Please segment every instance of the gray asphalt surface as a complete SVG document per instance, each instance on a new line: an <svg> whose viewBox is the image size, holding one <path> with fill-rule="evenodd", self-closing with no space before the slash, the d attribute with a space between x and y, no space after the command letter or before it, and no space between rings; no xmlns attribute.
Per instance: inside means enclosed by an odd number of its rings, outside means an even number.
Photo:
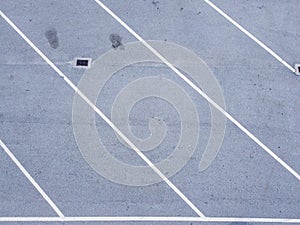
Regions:
<svg viewBox="0 0 300 225"><path fill-rule="evenodd" d="M83 158L75 141L72 125L72 108L74 93L57 75L4 20L0 18L0 137L66 216L197 216L164 182L144 187L132 187L113 183L95 172ZM159 40L176 43L193 51L206 62L216 77L222 89L228 111L293 168L300 172L300 116L300 79L202 1L164 1L136 0L120 1L104 0L105 4L146 40ZM109 117L112 102L123 85L139 77L160 76L171 79L185 89L194 101L199 114L201 131L198 144L191 160L182 170L170 179L206 216L300 218L300 185L298 180L294 177L228 120L224 141L216 159L208 169L202 172L197 169L207 141L210 128L210 111L206 101L178 78L165 66L142 66L136 65L117 72L105 86L96 105ZM109 36L117 33L122 39L123 45L137 40L93 1L70 1L15 0L0 2L0 9L77 85L85 70L72 67L71 62L75 57L88 57L94 60L112 48ZM280 1L253 0L227 1L214 0L216 4L292 65L299 62L300 43L299 18L300 1L296 0ZM56 216L54 212L1 149L0 154L0 216ZM176 112L172 106L156 99L149 100L136 106L130 117L133 132L142 138L149 135L147 117L151 115L160 116L168 122L170 131L161 146L147 155L152 161L157 162L168 155L176 140L180 128ZM146 165L135 154L120 143L108 125L98 118L97 125L99 135L111 153L119 159L139 165Z"/></svg>

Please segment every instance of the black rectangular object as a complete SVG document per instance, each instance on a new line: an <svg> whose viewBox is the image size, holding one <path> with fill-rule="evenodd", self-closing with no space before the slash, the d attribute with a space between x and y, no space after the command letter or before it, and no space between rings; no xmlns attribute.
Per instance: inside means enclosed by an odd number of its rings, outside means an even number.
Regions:
<svg viewBox="0 0 300 225"><path fill-rule="evenodd" d="M76 64L76 66L89 66L88 63L89 65L89 60L83 59L77 59Z"/></svg>

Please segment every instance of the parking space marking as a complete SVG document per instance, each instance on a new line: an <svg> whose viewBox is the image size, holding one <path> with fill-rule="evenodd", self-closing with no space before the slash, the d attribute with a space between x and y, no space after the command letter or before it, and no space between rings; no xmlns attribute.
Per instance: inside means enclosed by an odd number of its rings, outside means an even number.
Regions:
<svg viewBox="0 0 300 225"><path fill-rule="evenodd" d="M285 224L290 223L300 223L300 219L275 218L261 218L227 217L207 217L203 218L199 217L162 217L140 216L127 216L129 217L123 216L106 216L104 217L67 217L63 218L57 217L0 217L0 222L196 222L227 223L231 222L248 223L270 223L272 224L277 223L281 223Z"/></svg>
<svg viewBox="0 0 300 225"><path fill-rule="evenodd" d="M141 217L137 216L129 217L73 217L65 217L53 202L35 181L4 143L0 140L0 145L8 155L54 210L60 217L0 217L0 222L53 222L57 221L76 222L93 221L97 222L114 221L119 221L123 222L128 221L155 221L160 222L169 221L180 222L184 221L189 222L244 222L271 223L300 223L300 219L274 218L259 218L227 217L205 217L192 202L184 196L176 186L172 184L138 148L104 115L73 83L62 73L60 69L41 52L25 35L0 9L1 17L27 42L67 83L78 95L82 97L91 108L113 129L124 141L128 143L147 164L179 195L200 217ZM122 20L100 1L99 0L95 0L98 4L132 34L169 67L187 83L211 104L227 117L231 121L286 169L300 181L300 175L266 146L244 127L222 108L219 106L195 85L154 49ZM230 17L211 2L208 0L203 0L207 3L245 34L268 52L280 62L295 73L295 69L286 62L273 51L254 36Z"/></svg>
<svg viewBox="0 0 300 225"><path fill-rule="evenodd" d="M177 195L200 217L205 218L204 214L176 187L149 159L124 135L119 128L115 126L115 125L105 114L82 93L77 87L45 54L35 45L31 41L4 13L0 9L0 16L20 35L36 52L38 54L45 60L54 71L56 71L59 76L63 78L66 83L90 106L117 134L145 161L148 165Z"/></svg>
<svg viewBox="0 0 300 225"><path fill-rule="evenodd" d="M271 49L262 42L247 30L233 19L227 14L214 4L209 0L203 0L227 20L240 30L242 32L255 42L270 54L281 63L294 73L295 73L295 69L284 60L277 54Z"/></svg>
<svg viewBox="0 0 300 225"><path fill-rule="evenodd" d="M51 207L57 214L60 218L64 218L64 214L61 211L56 205L45 192L40 186L33 178L20 162L15 156L4 143L0 138L0 145L6 153L14 163L21 171L30 182L35 188L42 196L47 202Z"/></svg>
<svg viewBox="0 0 300 225"><path fill-rule="evenodd" d="M115 13L99 0L93 0L103 9L117 21L129 32L154 54L166 65L172 70L184 81L197 92L213 106L218 110L225 116L233 123L250 138L256 143L272 157L280 164L289 172L300 181L300 175L290 166L278 156L268 147L263 143L254 135L232 116L215 102L205 93L196 85L173 65L155 49L149 44L138 34L131 28L119 17Z"/></svg>

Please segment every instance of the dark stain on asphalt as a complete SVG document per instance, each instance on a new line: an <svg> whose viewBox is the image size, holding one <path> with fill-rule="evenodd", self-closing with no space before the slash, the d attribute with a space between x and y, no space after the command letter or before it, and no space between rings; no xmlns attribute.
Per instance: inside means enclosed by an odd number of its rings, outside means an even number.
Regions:
<svg viewBox="0 0 300 225"><path fill-rule="evenodd" d="M158 10L159 8L158 6L159 2L160 1L157 1L153 0L152 3Z"/></svg>
<svg viewBox="0 0 300 225"><path fill-rule="evenodd" d="M123 46L122 41L122 37L117 34L110 34L109 39L112 44L112 46L115 50L116 49Z"/></svg>
<svg viewBox="0 0 300 225"><path fill-rule="evenodd" d="M58 48L59 44L59 40L57 34L57 32L55 28L50 28L52 29L47 30L44 35L45 35L45 36L49 43L51 47L55 49Z"/></svg>
<svg viewBox="0 0 300 225"><path fill-rule="evenodd" d="M256 7L261 10L266 7L263 5Z"/></svg>

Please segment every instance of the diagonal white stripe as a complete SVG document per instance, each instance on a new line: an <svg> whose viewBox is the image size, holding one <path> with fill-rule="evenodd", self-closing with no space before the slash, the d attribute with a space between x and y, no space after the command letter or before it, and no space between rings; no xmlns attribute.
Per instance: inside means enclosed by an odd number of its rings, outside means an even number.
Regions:
<svg viewBox="0 0 300 225"><path fill-rule="evenodd" d="M172 70L182 79L205 99L225 116L249 137L263 149L287 170L300 181L300 175L292 168L278 156L269 148L264 144L240 123L233 117L215 102L205 93L182 73L175 67L155 49L149 44L139 35L112 11L105 5L99 0L94 1L98 4L109 14L117 21L135 37L146 47L164 63Z"/></svg>
<svg viewBox="0 0 300 225"><path fill-rule="evenodd" d="M281 63L293 72L295 73L295 69L291 66L285 61L277 54L271 49L262 42L247 30L239 24L227 14L219 8L209 0L203 0L221 15L235 26L241 31L254 41L265 50Z"/></svg>
<svg viewBox="0 0 300 225"><path fill-rule="evenodd" d="M60 210L50 198L39 185L28 172L15 156L8 148L3 142L0 138L0 145L6 153L11 159L15 164L21 171L31 183L42 196L52 208L58 215L61 218L65 217L64 216L62 212Z"/></svg>

